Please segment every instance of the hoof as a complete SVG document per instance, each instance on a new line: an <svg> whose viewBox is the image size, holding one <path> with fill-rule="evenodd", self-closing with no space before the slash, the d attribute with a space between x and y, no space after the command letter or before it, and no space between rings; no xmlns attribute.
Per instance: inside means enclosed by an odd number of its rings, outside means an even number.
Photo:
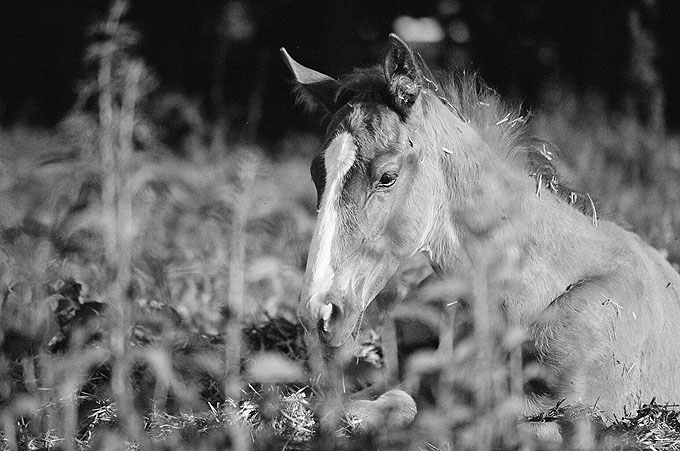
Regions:
<svg viewBox="0 0 680 451"><path fill-rule="evenodd" d="M372 401L364 400L352 401L345 407L343 416L350 432L368 433L381 432L397 428L403 428L411 424L417 412L417 407L412 397L402 390L392 389Z"/></svg>

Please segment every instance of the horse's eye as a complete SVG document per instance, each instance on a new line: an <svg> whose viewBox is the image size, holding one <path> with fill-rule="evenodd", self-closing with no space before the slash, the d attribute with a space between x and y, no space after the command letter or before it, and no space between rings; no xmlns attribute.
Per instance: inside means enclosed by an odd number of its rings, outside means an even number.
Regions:
<svg viewBox="0 0 680 451"><path fill-rule="evenodd" d="M382 175L378 182L378 187L383 188L389 187L393 185L396 181L397 178L397 174L393 172L387 172L383 174Z"/></svg>

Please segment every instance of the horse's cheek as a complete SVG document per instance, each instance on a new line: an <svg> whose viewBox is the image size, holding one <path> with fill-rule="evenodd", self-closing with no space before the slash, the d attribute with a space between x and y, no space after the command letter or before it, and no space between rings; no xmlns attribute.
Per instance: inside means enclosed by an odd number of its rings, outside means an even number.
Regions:
<svg viewBox="0 0 680 451"><path fill-rule="evenodd" d="M375 250L382 253L401 255L405 253L409 242L409 227L405 227L409 219L401 209L395 208L384 198L379 199L377 195L368 200L366 211L361 216L359 228L362 229L362 235L364 239L364 246Z"/></svg>
<svg viewBox="0 0 680 451"><path fill-rule="evenodd" d="M403 196L395 220L398 225L400 235L404 245L410 248L418 242L422 236L424 231L428 226L428 219L430 215L430 196L428 191L431 181L427 180L421 180L417 173L412 175L412 180ZM410 249L411 253L415 249Z"/></svg>
<svg viewBox="0 0 680 451"><path fill-rule="evenodd" d="M389 246L393 253L402 254L406 254L410 253L411 244L414 240L413 233L413 227L409 226L412 219L408 213L404 211L400 211L398 212L394 212L390 217L385 226L385 236Z"/></svg>
<svg viewBox="0 0 680 451"><path fill-rule="evenodd" d="M384 193L376 193L367 199L366 204L362 211L358 216L360 225L359 228L363 230L363 234L367 241L372 242L380 238L385 232L385 226L390 214L389 207L386 203L386 199Z"/></svg>

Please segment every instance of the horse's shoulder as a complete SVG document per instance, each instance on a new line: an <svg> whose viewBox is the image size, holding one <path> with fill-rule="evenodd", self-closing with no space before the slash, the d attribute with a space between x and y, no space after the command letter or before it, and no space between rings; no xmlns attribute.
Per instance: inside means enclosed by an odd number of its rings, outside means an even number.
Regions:
<svg viewBox="0 0 680 451"><path fill-rule="evenodd" d="M652 246L637 234L635 232L627 230L615 223L610 221L602 221L600 224L602 237L603 235L609 244L609 248L616 258L616 260L610 263L621 271L628 272L637 272L637 279L645 275L638 272L648 270L651 262L657 263L650 265L656 270L659 265L666 269L672 270L672 268L660 251Z"/></svg>

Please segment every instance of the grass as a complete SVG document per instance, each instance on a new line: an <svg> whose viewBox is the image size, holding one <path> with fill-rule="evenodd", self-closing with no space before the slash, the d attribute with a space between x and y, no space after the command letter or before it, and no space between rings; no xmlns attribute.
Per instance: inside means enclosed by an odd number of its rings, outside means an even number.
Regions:
<svg viewBox="0 0 680 451"><path fill-rule="evenodd" d="M433 333L452 333L469 324L489 324L455 346L416 351L402 369L403 379L420 393L419 415L411 426L367 435L355 418L338 410L347 394L369 385L390 368L385 308L402 296L386 290L368 314L375 334L367 332L343 369L344 377L328 380L319 376L294 311L315 218L315 196L307 168L320 143L314 137L292 136L282 140L278 160L253 144L224 142L225 129L201 120L193 104L177 93L159 100L155 80L143 61L132 56L136 34L124 22L126 2L116 1L107 20L96 26L86 61L89 72L80 89L80 101L55 130L36 130L19 126L0 131L0 254L2 299L0 321L0 424L2 449L158 449L177 450L190 449L559 449L559 445L537 441L518 424L525 376L517 356L522 333L483 320L498 314L485 301L507 273L490 249L475 249L484 264L475 279L438 287L402 302L392 315L398 321L416 321ZM613 114L595 97L556 90L534 122L538 135L552 140L564 149L564 174L602 203L597 206L620 218L668 255L671 262L680 263L680 184L680 138L644 126L634 116ZM588 423L580 431L583 447L606 449L680 449L679 407L658 405L651 403L599 430ZM196 123L182 145L192 147L181 159L163 140L166 130L153 119L168 102ZM423 278L423 266L415 261L400 274L403 292ZM574 415L569 406L557 406L540 419L549 424ZM472 317L449 316L461 298L473 303ZM592 411L593 424L600 424L598 412Z"/></svg>

